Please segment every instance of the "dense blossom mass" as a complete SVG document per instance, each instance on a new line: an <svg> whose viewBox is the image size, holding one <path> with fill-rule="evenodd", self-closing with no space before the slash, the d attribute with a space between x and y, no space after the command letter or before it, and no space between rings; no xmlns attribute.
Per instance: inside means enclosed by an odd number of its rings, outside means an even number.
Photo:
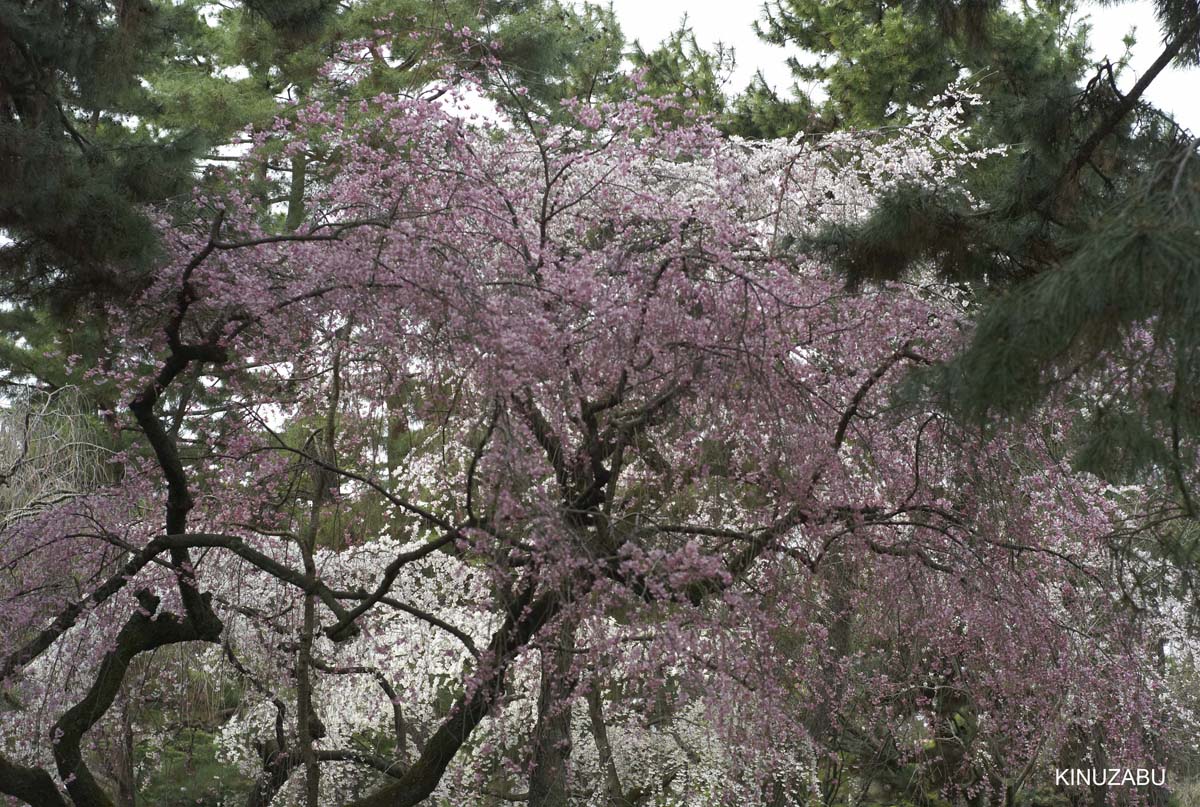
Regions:
<svg viewBox="0 0 1200 807"><path fill-rule="evenodd" d="M82 448L62 406L5 425L15 447L5 465L58 485L5 505L0 560L0 791L35 805L109 805L105 750L128 730L152 736L203 699L224 710L216 750L250 781L246 803L387 805L440 804L719 805L832 803L857 788L934 793L957 804L1011 804L1014 792L1047 785L1055 767L1147 767L1194 727L1163 681L1162 623L1125 607L1108 548L1134 517L1127 495L1064 461L1072 421L1050 403L1033 423L974 426L943 415L909 377L955 352L969 336L963 289L929 280L849 288L805 243L804 234L867 216L878 193L903 184L960 194L956 172L993 154L969 149L958 132L966 93L940 98L910 124L892 131L763 142L727 137L662 100L568 106L571 125L552 125L518 103L511 114L471 112L471 94L452 91L434 101L380 96L359 106L310 104L259 146L321 151L328 173L312 178L305 223L288 232L264 223L255 177L230 174L196 201L199 216L188 227L161 218L169 260L115 321L88 391L114 403L105 427L132 437L111 457Z"/></svg>

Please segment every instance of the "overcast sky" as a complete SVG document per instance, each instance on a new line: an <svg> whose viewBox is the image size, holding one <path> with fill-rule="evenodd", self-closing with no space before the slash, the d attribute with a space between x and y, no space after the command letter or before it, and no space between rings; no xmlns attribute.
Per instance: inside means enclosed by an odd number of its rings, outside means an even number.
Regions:
<svg viewBox="0 0 1200 807"><path fill-rule="evenodd" d="M719 40L735 49L738 65L730 90L739 90L747 84L755 71L761 69L769 83L781 89L789 88L792 79L784 61L789 51L764 43L756 37L751 24L761 15L762 2L757 0L614 0L612 4L627 38L638 39L647 47L656 44L675 28L686 12L700 44L708 46ZM1150 2L1143 0L1105 7L1085 2L1079 14L1089 17L1092 28L1091 40L1096 58L1107 56L1114 61L1123 53L1122 37L1135 27L1137 39L1130 71L1122 79L1123 88L1128 88L1161 51L1161 34L1154 19ZM1157 106L1172 113L1180 123L1195 133L1200 132L1200 69L1166 71L1156 79L1147 96Z"/></svg>

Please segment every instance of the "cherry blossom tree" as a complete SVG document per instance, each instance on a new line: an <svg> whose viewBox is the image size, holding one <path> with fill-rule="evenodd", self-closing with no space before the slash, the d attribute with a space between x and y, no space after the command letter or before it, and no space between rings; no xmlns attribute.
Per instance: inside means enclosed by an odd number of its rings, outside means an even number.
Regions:
<svg viewBox="0 0 1200 807"><path fill-rule="evenodd" d="M133 699L131 669L156 664L165 698L186 694L187 663L237 683L240 703L221 728L222 749L253 782L246 803L405 805L525 798L532 804L797 804L897 782L973 804L1008 803L1050 763L1102 753L1107 764L1144 762L1183 714L1162 686L1152 627L1124 611L1108 569L1109 538L1131 521L1117 492L1060 462L1065 430L1001 424L985 432L950 420L902 384L909 369L934 364L960 346L969 328L958 288L900 283L853 290L796 244L814 226L861 218L878 192L902 182L949 188L963 163L988 158L960 142L961 98L943 99L900 131L762 143L729 139L659 100L567 106L572 125L553 125L522 105L515 88L511 115L482 116L458 90L435 101L380 97L353 110L312 104L274 132L290 149L322 150L333 169L310 183L306 226L279 233L237 175L195 201L202 214L191 226L161 221L170 255L150 286L121 310L124 327L91 377L124 401L132 442L85 491L7 519L2 547L0 687L12 709L1 714L0 791L32 805L113 804L95 768L99 738Z"/></svg>

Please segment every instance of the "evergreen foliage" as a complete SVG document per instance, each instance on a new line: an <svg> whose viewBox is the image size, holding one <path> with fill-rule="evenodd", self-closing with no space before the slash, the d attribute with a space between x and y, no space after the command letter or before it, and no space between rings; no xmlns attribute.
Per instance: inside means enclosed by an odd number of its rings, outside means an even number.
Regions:
<svg viewBox="0 0 1200 807"><path fill-rule="evenodd" d="M1194 64L1200 20L1194 5L1165 1L1156 6L1166 42L1161 58L1125 93L1116 81L1126 64L1089 64L1085 26L1073 22L1077 9L1070 3L1025 4L1015 9L990 3L893 3L779 0L768 7L761 34L771 42L794 45L824 57L816 66L792 62L798 78L823 82L829 96L818 108L827 126L902 127L912 105L963 84L980 97L969 136L973 146L1006 148L970 171L963 194L944 194L898 184L863 221L828 228L814 237L796 239L797 250L817 248L838 264L851 286L935 273L964 290L974 307L977 327L960 355L921 376L951 409L981 424L999 414L1025 414L1084 378L1103 394L1076 393L1094 431L1077 446L1076 463L1119 480L1154 471L1182 480L1172 469L1193 462L1198 423L1194 417L1200 335L1196 328L1200 287L1194 256L1200 253L1195 139L1141 97L1146 87L1168 63ZM1111 366L1124 361L1124 378ZM1147 339L1155 350L1137 348Z"/></svg>
<svg viewBox="0 0 1200 807"><path fill-rule="evenodd" d="M141 78L165 63L181 69L187 55L179 49L192 25L190 7L139 0L115 4L99 0L75 2L11 2L0 5L0 227L17 242L0 251L0 266L5 294L29 294L52 286L74 297L100 285L129 290L135 273L145 270L156 254L154 232L139 206L161 201L190 189L192 164L203 144L190 131L160 132L150 123L155 113L153 96Z"/></svg>

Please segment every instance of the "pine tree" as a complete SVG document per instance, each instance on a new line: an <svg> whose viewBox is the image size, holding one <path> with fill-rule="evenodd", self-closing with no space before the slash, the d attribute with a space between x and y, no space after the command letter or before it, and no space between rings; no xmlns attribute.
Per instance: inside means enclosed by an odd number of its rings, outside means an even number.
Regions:
<svg viewBox="0 0 1200 807"><path fill-rule="evenodd" d="M155 254L155 235L139 206L168 199L190 187L192 164L203 145L191 132L166 133L155 130L153 96L139 78L162 64L176 62L184 70L182 48L195 24L191 7L138 0L116 4L95 0L66 3L25 1L0 4L0 229L16 242L0 250L4 294L33 293L51 286L73 297L101 285L127 289L137 272L144 270Z"/></svg>
<svg viewBox="0 0 1200 807"><path fill-rule="evenodd" d="M647 51L640 42L635 42L629 55L634 72L640 76L644 91L652 95L673 97L681 106L702 114L718 116L725 112L727 101L725 89L735 65L735 55L732 49L719 42L710 50L700 45L685 15L677 28L652 50Z"/></svg>
<svg viewBox="0 0 1200 807"><path fill-rule="evenodd" d="M830 98L819 108L826 125L903 125L907 103L939 94L964 70L968 87L982 96L971 130L975 146L1006 146L1007 154L988 160L966 176L968 192L956 198L902 186L882 200L872 216L855 226L829 229L801 246L824 250L836 260L852 285L934 271L974 292L977 328L962 354L926 377L951 408L982 422L998 414L1020 413L1076 380L1117 361L1133 375L1144 360L1129 352L1130 337L1147 329L1173 365L1106 391L1104 406L1082 406L1096 427L1075 458L1087 467L1125 477L1138 471L1179 469L1194 460L1188 437L1200 437L1194 390L1200 388L1200 333L1195 325L1200 283L1192 268L1200 247L1196 193L1200 186L1193 137L1142 98L1146 88L1168 63L1195 63L1200 15L1185 3L1160 3L1165 45L1160 59L1125 93L1115 79L1124 64L1088 64L1085 28L1071 25L1071 5L1046 4L1018 10L949 2L889 6L781 0L773 4L762 32L767 38L812 49L827 56L824 66L796 67L798 76L826 81ZM876 8L873 38L851 32L850 20L870 17L868 8ZM888 46L907 52L908 60L873 53ZM934 61L954 68L928 81ZM1191 497L1181 474L1172 472L1183 498Z"/></svg>

